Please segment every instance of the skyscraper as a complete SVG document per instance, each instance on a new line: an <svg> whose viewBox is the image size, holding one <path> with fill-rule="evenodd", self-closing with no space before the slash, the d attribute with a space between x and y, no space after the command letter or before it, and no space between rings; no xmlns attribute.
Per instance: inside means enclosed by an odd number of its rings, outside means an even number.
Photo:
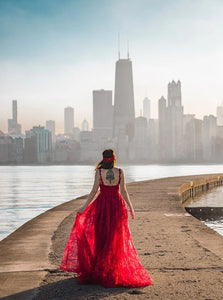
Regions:
<svg viewBox="0 0 223 300"><path fill-rule="evenodd" d="M178 160L182 158L183 154L183 145L182 141L183 137L183 107L181 104L181 82L178 80L177 82L173 81L168 84L168 96L167 119L167 126L168 144L166 145L167 153L167 158L171 160Z"/></svg>
<svg viewBox="0 0 223 300"><path fill-rule="evenodd" d="M16 124L17 122L17 100L13 100L12 103L12 113L13 119L15 122Z"/></svg>
<svg viewBox="0 0 223 300"><path fill-rule="evenodd" d="M145 117L140 116L140 117L135 118L135 127L134 146L134 160L138 162L142 162L147 160L148 155L147 150L148 152L148 146L147 129L148 125L147 120Z"/></svg>
<svg viewBox="0 0 223 300"><path fill-rule="evenodd" d="M8 119L8 133L11 134L21 134L21 125L17 123L17 100L13 100L12 103L12 119Z"/></svg>
<svg viewBox="0 0 223 300"><path fill-rule="evenodd" d="M71 107L66 107L64 110L64 134L69 135L73 133L74 123L74 109Z"/></svg>
<svg viewBox="0 0 223 300"><path fill-rule="evenodd" d="M34 126L31 130L27 131L26 130L25 149L25 162L35 162L36 158L38 163L46 163L51 161L52 157L52 136L50 131L41 126Z"/></svg>
<svg viewBox="0 0 223 300"><path fill-rule="evenodd" d="M113 116L112 95L112 91L110 90L106 90L100 89L102 90L94 90L93 93L93 128L94 134L98 137L112 137L112 130Z"/></svg>
<svg viewBox="0 0 223 300"><path fill-rule="evenodd" d="M112 136L113 114L112 95L112 91L110 90L106 90L103 89L99 90L94 90L93 93L93 140L97 143L98 149L100 152L106 148L108 148L110 144L109 143L111 140Z"/></svg>
<svg viewBox="0 0 223 300"><path fill-rule="evenodd" d="M196 119L194 114L187 114L185 115L184 116L184 145L185 159L190 162L193 162L198 161L196 162L202 161L203 154L202 151L202 120L200 120Z"/></svg>
<svg viewBox="0 0 223 300"><path fill-rule="evenodd" d="M50 120L46 121L46 129L51 132L52 140L52 144L54 148L56 140L55 133L55 121L53 120Z"/></svg>
<svg viewBox="0 0 223 300"><path fill-rule="evenodd" d="M89 124L87 120L85 119L84 119L81 126L81 130L84 131L89 131Z"/></svg>
<svg viewBox="0 0 223 300"><path fill-rule="evenodd" d="M133 84L132 63L130 59L120 59L116 62L115 83L114 108L113 136L117 141L117 150L121 158L128 158L128 152L129 144L132 140L134 136L134 124L135 116L134 97Z"/></svg>
<svg viewBox="0 0 223 300"><path fill-rule="evenodd" d="M166 156L166 145L168 137L167 134L167 114L166 99L162 96L158 101L158 110L159 128L159 158L161 161L165 161L167 157Z"/></svg>
<svg viewBox="0 0 223 300"><path fill-rule="evenodd" d="M143 118L144 116L147 120L148 121L151 117L151 102L146 96L143 101Z"/></svg>
<svg viewBox="0 0 223 300"><path fill-rule="evenodd" d="M223 106L218 106L217 109L217 126L223 126Z"/></svg>
<svg viewBox="0 0 223 300"><path fill-rule="evenodd" d="M206 161L214 161L215 157L214 156L215 151L214 146L214 140L216 139L217 131L217 119L215 116L211 115L207 116L204 116L203 119L202 128L202 132L203 152L203 159Z"/></svg>
<svg viewBox="0 0 223 300"><path fill-rule="evenodd" d="M176 83L173 79L172 82L169 82L168 87L168 106L173 107L173 106L180 107L181 107L181 82L178 80Z"/></svg>

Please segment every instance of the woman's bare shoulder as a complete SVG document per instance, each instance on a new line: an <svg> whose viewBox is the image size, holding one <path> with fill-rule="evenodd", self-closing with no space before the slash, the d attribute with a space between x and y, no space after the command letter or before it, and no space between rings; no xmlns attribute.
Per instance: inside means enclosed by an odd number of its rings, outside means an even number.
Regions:
<svg viewBox="0 0 223 300"><path fill-rule="evenodd" d="M120 170L123 174L124 170L121 168L115 167L115 169Z"/></svg>
<svg viewBox="0 0 223 300"><path fill-rule="evenodd" d="M119 172L119 170L122 172L124 172L122 168L116 167L113 168L113 169Z"/></svg>

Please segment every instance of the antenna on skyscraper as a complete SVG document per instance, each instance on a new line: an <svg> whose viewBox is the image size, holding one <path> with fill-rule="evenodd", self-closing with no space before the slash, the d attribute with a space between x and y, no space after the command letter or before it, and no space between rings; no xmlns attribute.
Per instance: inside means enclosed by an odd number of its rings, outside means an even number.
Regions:
<svg viewBox="0 0 223 300"><path fill-rule="evenodd" d="M120 32L118 32L118 58L120 61Z"/></svg>
<svg viewBox="0 0 223 300"><path fill-rule="evenodd" d="M129 60L129 40L127 40L127 57Z"/></svg>

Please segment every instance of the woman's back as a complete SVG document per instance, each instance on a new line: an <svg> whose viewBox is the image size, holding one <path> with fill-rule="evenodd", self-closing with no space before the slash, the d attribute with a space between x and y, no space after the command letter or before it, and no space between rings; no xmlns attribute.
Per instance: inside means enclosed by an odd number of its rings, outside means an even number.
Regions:
<svg viewBox="0 0 223 300"><path fill-rule="evenodd" d="M120 183L121 177L121 169L117 168L107 169L102 169L104 168L100 169L99 168L100 180L101 181L100 183L106 186L116 186Z"/></svg>

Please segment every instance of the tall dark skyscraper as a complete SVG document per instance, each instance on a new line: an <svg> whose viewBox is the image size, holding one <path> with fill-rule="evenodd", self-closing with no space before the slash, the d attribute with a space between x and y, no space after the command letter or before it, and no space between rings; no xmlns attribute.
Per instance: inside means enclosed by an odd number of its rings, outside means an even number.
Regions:
<svg viewBox="0 0 223 300"><path fill-rule="evenodd" d="M134 136L134 122L135 116L134 97L133 84L132 63L130 59L120 59L116 62L115 83L114 108L113 136L117 141L117 149L121 158L123 153L125 157L127 156L129 144L132 140Z"/></svg>

